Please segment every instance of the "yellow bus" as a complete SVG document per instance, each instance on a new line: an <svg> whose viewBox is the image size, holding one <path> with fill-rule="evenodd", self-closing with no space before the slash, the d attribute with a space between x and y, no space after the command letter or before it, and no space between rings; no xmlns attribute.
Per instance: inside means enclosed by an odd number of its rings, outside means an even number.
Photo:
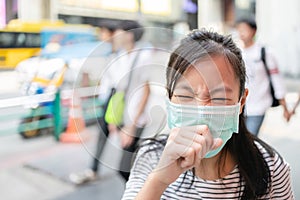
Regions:
<svg viewBox="0 0 300 200"><path fill-rule="evenodd" d="M51 21L28 22L17 20L11 20L8 24L4 29L0 30L0 68L15 68L18 63L23 60L38 54L41 48L41 31L46 27L60 27L66 24L61 20Z"/></svg>

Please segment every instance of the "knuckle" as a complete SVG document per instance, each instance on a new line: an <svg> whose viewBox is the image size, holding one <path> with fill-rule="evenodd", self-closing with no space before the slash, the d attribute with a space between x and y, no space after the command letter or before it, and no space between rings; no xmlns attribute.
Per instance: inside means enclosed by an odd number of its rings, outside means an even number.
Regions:
<svg viewBox="0 0 300 200"><path fill-rule="evenodd" d="M186 147L186 148L185 152L186 156L190 156L193 155L194 151L195 150L191 147Z"/></svg>
<svg viewBox="0 0 300 200"><path fill-rule="evenodd" d="M193 147L196 152L198 152L201 148L202 150L202 145L199 143L194 143Z"/></svg>
<svg viewBox="0 0 300 200"><path fill-rule="evenodd" d="M177 136L179 133L179 128L176 128L172 129L169 135L169 139L174 140Z"/></svg>
<svg viewBox="0 0 300 200"><path fill-rule="evenodd" d="M198 143L203 144L205 143L205 138L201 135L199 135L197 139Z"/></svg>
<svg viewBox="0 0 300 200"><path fill-rule="evenodd" d="M206 125L199 125L197 128L197 133L201 135L207 134L209 131L209 127Z"/></svg>
<svg viewBox="0 0 300 200"><path fill-rule="evenodd" d="M205 133L209 132L209 127L207 125L203 125L203 130Z"/></svg>

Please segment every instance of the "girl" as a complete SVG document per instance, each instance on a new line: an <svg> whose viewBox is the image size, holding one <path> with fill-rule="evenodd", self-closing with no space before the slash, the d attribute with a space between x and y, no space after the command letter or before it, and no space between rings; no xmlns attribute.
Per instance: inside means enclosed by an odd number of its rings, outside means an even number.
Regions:
<svg viewBox="0 0 300 200"><path fill-rule="evenodd" d="M167 83L168 97L167 106L170 131L169 135L161 135L154 139L145 141L141 146L134 163L124 195L122 200L133 199L147 200L166 199L294 199L291 186L289 165L284 161L274 149L256 137L251 135L244 124L243 109L248 92L245 87L245 68L241 53L230 37L221 35L217 33L204 30L195 30L184 39L176 50L171 54L167 71Z"/></svg>

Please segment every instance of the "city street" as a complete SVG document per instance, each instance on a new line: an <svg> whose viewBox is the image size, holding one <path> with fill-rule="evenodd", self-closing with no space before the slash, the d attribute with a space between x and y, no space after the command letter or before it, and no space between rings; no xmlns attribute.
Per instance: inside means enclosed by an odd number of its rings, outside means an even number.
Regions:
<svg viewBox="0 0 300 200"><path fill-rule="evenodd" d="M195 161L196 154L203 155L213 146L215 151L207 152L214 154L226 143L211 139L219 134L223 141L243 127L237 124L239 112L246 93L240 94L245 82L249 90L245 113L253 117L253 126L259 125L265 113L258 137L275 149L289 165L294 199L300 199L300 106L300 1L260 0L175 0L4 0L0 0L0 200L121 200L126 184L119 172L127 168L123 148L134 149L133 135L142 131L141 138L147 139L162 133L173 135L168 126L168 112L170 127L180 127L180 131L169 148L160 164L175 160L182 166ZM244 196L249 200L262 193L263 185L252 180L266 181L265 170L254 175L250 162L262 167L262 159L270 165L269 157L248 160L252 148L244 148L251 138L245 137L241 139L232 138L231 146L223 151L218 162L208 159L201 160L201 165L195 166L197 174L206 180L185 191L186 179L180 185L176 182L169 187L167 198L182 199L203 196L207 199L230 199L234 195ZM234 176L221 178L222 188L217 181L207 182L230 171L230 167L236 166L239 159L238 169L244 172L243 177L251 176L246 186L239 184L241 192L231 190L238 177ZM267 192L291 199L291 193L283 194L281 186L288 184L282 180L286 174L286 164L279 176L273 175L268 183L274 187ZM97 148L100 132L99 117L103 117L108 124L108 135L103 152ZM280 106L267 109L271 101L269 91L280 100ZM95 154L101 154L97 177L91 170L96 168ZM207 124L208 129L193 130L189 126ZM229 149L245 149L236 155L227 155ZM179 151L186 150L187 143L195 149L179 155ZM141 163L139 171L150 169L145 163ZM119 132L114 124L124 125L124 129ZM167 180L173 177L169 173L163 173ZM295 111L289 122L285 120L291 113ZM199 147L199 153L189 154ZM178 191L174 192L172 187L178 185ZM168 92L172 93L170 104ZM297 102L297 110L292 110ZM235 142L240 141L239 147ZM79 185L75 181L84 183Z"/></svg>
<svg viewBox="0 0 300 200"><path fill-rule="evenodd" d="M89 139L80 144L66 144L55 141L53 136L49 135L27 140L22 139L16 132L0 135L0 187L1 199L10 200L17 200L21 199L28 200L34 199L47 200L106 199L120 199L124 189L124 184L121 178L117 175L116 170L120 156L119 142L116 136L111 137L101 162L100 178L93 183L81 186L76 186L69 181L69 173L78 172L85 169L90 165L91 159L95 146L95 141L98 131L97 124L86 127L90 135ZM290 164L292 177L293 187L296 199L300 197L300 164L299 160L300 152L297 150L300 144L299 122L300 120L300 108L297 109L298 113L293 117L289 123L284 122L281 108L274 108L269 110L266 117L265 122L261 130L260 137L270 144L274 146L278 151ZM149 135L160 127L156 126L164 118L159 118L163 110L164 98L161 91L153 86L155 94L151 101L152 122L146 131ZM287 96L287 100L290 106L295 102L296 95L292 92L299 90L299 81L286 79L286 83L289 91L291 91ZM13 96L18 93L15 85L10 85L10 94L5 96Z"/></svg>

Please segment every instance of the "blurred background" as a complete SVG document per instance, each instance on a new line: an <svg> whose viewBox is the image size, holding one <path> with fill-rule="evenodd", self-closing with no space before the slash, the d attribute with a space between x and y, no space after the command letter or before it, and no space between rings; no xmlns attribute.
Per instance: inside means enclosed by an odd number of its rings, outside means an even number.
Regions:
<svg viewBox="0 0 300 200"><path fill-rule="evenodd" d="M69 174L86 168L89 164L95 148L95 142L98 131L97 119L102 113L102 109L97 99L97 88L103 67L100 67L104 57L112 50L108 41L101 41L100 34L102 24L121 22L125 20L136 20L145 27L145 33L141 41L155 49L151 74L151 89L152 95L148 108L152 120L145 133L152 135L164 130L164 116L160 113L164 113L164 76L169 53L180 38L190 30L203 27L210 28L222 33L231 34L237 40L237 33L234 26L237 19L247 16L255 16L258 25L257 40L271 47L275 55L287 89L286 101L291 109L299 97L300 86L300 0L266 0L262 1L250 0L0 0L0 149L0 189L1 199L53 199L58 200L81 199L121 199L125 184L115 171L120 157L119 140L113 135L100 162L104 167L100 179L92 183L80 186L76 186L69 181ZM300 164L298 160L300 153L297 149L300 144L299 109L288 124L283 120L281 107L269 109L259 136L275 147L291 165L293 187L296 199L300 197ZM89 138L78 143L64 143L59 139L69 125L70 113L75 97L80 100L80 115L85 122L81 131L88 132ZM83 74L89 74L88 83L84 82Z"/></svg>

